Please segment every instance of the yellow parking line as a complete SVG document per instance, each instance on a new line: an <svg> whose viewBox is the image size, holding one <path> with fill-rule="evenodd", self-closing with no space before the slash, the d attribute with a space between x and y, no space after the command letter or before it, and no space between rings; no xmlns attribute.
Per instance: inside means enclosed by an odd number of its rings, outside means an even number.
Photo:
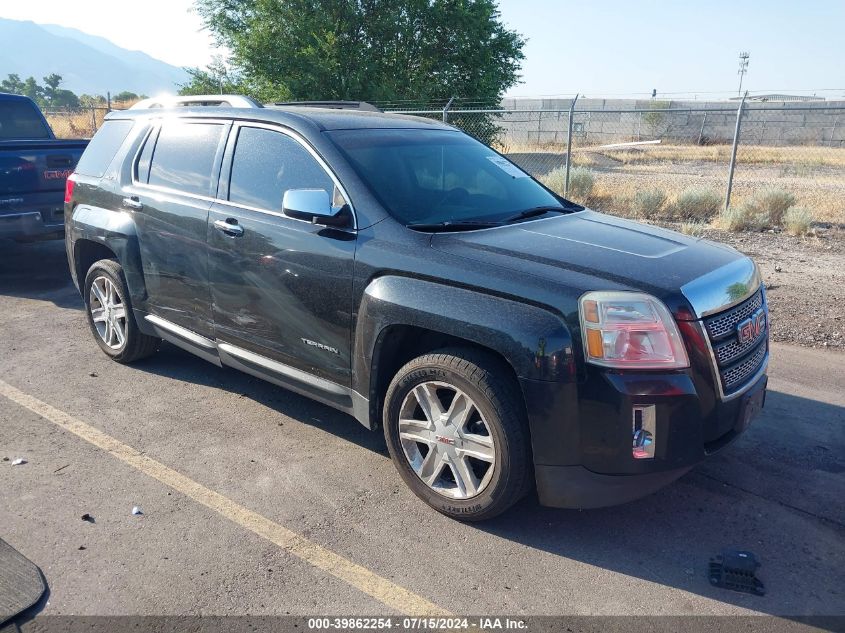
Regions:
<svg viewBox="0 0 845 633"><path fill-rule="evenodd" d="M422 597L335 553L243 506L153 459L142 454L134 448L50 405L39 400L0 380L0 395L23 407L105 451L136 469L213 510L231 521L264 538L310 564L347 583L400 613L411 615L451 615L449 612Z"/></svg>

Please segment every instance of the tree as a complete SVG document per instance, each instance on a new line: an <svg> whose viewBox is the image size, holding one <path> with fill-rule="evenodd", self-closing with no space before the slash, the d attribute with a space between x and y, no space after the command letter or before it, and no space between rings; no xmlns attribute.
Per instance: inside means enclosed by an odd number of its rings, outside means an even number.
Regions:
<svg viewBox="0 0 845 633"><path fill-rule="evenodd" d="M256 91L246 86L241 75L219 56L215 56L212 62L206 69L190 68L185 69L191 79L185 84L180 84L179 95L229 94L251 93Z"/></svg>
<svg viewBox="0 0 845 633"><path fill-rule="evenodd" d="M17 74L9 74L6 79L0 81L0 92L20 95L23 94L25 84Z"/></svg>
<svg viewBox="0 0 845 633"><path fill-rule="evenodd" d="M120 102L132 101L136 101L140 98L139 95L133 92L124 90L118 93L113 96L113 101Z"/></svg>
<svg viewBox="0 0 845 633"><path fill-rule="evenodd" d="M444 100L456 96L496 105L508 88L518 83L524 38L503 26L495 0L197 0L198 11L218 42L232 51L232 63L241 76L240 84L258 98L335 99L383 101L412 99L416 101ZM211 72L195 70L191 77L206 81Z"/></svg>

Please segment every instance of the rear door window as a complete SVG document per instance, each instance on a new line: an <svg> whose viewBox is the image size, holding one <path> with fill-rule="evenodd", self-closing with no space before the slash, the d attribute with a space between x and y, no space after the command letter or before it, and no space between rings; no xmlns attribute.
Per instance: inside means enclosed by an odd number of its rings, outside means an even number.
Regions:
<svg viewBox="0 0 845 633"><path fill-rule="evenodd" d="M133 120L107 120L96 133L86 148L75 169L77 173L98 178L102 177L108 168L116 153L128 135L133 126Z"/></svg>
<svg viewBox="0 0 845 633"><path fill-rule="evenodd" d="M288 189L323 189L338 202L333 180L311 153L297 141L284 133L261 128L242 127L239 131L233 159L229 188L229 200L235 203L270 211L281 211L284 194Z"/></svg>
<svg viewBox="0 0 845 633"><path fill-rule="evenodd" d="M155 144L149 170L148 184L177 190L185 193L209 196L213 177L213 168L225 125L218 123L200 123L171 121L163 123Z"/></svg>
<svg viewBox="0 0 845 633"><path fill-rule="evenodd" d="M33 103L27 100L19 99L0 100L0 140L21 139L50 139L50 131Z"/></svg>

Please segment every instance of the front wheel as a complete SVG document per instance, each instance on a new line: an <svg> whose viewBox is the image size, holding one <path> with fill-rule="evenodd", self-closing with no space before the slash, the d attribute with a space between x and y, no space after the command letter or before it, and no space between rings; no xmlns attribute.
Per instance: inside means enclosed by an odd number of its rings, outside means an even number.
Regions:
<svg viewBox="0 0 845 633"><path fill-rule="evenodd" d="M96 341L102 350L115 361L122 363L129 363L153 354L159 347L160 339L142 333L138 328L133 314L128 291L121 266L114 260L107 259L95 262L88 271L84 284L83 293L89 326Z"/></svg>
<svg viewBox="0 0 845 633"><path fill-rule="evenodd" d="M491 357L473 350L456 349L441 351L418 357L400 369L387 390L384 412L384 432L390 454L401 476L414 493L435 509L451 517L463 520L485 520L504 512L525 494L533 482L527 425L517 386L507 373L507 369Z"/></svg>

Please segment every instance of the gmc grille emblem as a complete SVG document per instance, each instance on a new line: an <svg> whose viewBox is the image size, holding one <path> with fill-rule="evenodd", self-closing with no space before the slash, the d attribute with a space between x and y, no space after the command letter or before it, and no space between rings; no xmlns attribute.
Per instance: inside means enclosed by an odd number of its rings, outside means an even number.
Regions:
<svg viewBox="0 0 845 633"><path fill-rule="evenodd" d="M764 309L760 308L747 319L737 324L737 337L740 344L744 344L752 341L756 339L762 334L766 327L766 314Z"/></svg>

